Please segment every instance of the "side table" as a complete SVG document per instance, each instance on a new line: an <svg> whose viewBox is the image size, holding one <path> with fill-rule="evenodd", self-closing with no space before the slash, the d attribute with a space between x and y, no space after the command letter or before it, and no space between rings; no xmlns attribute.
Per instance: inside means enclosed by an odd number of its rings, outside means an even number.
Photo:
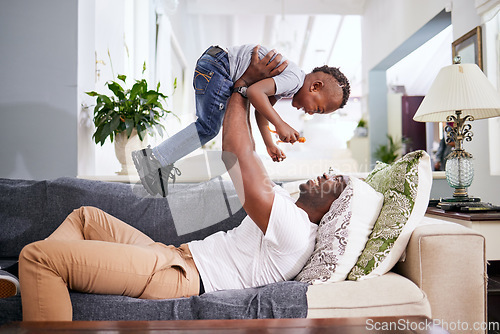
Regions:
<svg viewBox="0 0 500 334"><path fill-rule="evenodd" d="M433 207L428 207L425 216L428 217L456 223L473 229L481 233L485 237L486 251L486 256L487 260L500 260L500 211L475 213L467 213L447 211Z"/></svg>

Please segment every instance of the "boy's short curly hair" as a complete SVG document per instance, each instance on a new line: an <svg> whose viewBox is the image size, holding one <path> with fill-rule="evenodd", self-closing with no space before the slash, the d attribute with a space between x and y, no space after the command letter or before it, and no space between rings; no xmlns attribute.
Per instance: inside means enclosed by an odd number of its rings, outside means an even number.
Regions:
<svg viewBox="0 0 500 334"><path fill-rule="evenodd" d="M323 66L314 68L312 71L312 73L318 72L322 72L331 75L338 83L341 88L342 88L343 96L342 102L339 108L343 108L347 102L350 95L350 85L348 80L344 74L336 67L330 67L326 65Z"/></svg>

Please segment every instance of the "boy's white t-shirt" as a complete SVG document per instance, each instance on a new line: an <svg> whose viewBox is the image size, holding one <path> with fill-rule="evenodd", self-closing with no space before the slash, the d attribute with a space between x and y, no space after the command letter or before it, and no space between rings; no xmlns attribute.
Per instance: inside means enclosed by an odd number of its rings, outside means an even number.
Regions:
<svg viewBox="0 0 500 334"><path fill-rule="evenodd" d="M228 289L239 289L259 286L292 279L299 273L314 250L317 229L317 225L309 221L307 213L295 205L294 201L283 188L275 185L274 190L275 194L268 226L265 236L249 216L245 217L239 226L227 232L218 232L200 241L193 241L188 243L193 258L199 272L206 292Z"/></svg>
<svg viewBox="0 0 500 334"><path fill-rule="evenodd" d="M274 77L273 77L276 87L276 93L274 96L278 99L291 97L302 87L305 78L305 74L298 65L290 61L289 62L287 68L280 74ZM255 45L247 44L247 45L228 47L228 54L230 69L230 75L233 82L236 82L244 73L250 64L252 52ZM270 51L266 48L261 46L259 49L259 58L261 59ZM287 59L283 56L282 62Z"/></svg>

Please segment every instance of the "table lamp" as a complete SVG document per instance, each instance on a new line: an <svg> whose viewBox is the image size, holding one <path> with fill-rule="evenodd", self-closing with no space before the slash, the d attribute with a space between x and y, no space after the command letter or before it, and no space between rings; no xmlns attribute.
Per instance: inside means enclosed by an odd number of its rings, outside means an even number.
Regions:
<svg viewBox="0 0 500 334"><path fill-rule="evenodd" d="M464 203L480 202L479 198L468 197L467 189L472 183L474 172L472 162L472 155L463 149L463 141L472 141L471 125L465 122L477 119L482 119L500 116L500 94L494 87L476 64L460 64L460 57L456 57L453 65L447 66L441 69L413 118L417 122L453 122L452 126L448 125L444 130L447 134L446 143L455 142L455 147L447 158L445 168L447 182L454 190L453 197L441 199L441 203L457 203L456 205L468 205Z"/></svg>

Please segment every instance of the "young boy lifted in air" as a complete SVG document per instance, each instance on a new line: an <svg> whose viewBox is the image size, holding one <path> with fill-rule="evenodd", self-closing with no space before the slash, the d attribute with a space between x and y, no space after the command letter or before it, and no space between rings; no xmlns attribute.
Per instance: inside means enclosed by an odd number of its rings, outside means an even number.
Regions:
<svg viewBox="0 0 500 334"><path fill-rule="evenodd" d="M299 133L283 120L272 107L280 98L292 98L292 106L309 114L329 114L344 106L348 99L350 92L349 81L338 68L325 66L315 68L311 73L306 74L295 64L286 60L280 63L286 63L286 68L277 76L259 81L249 86L240 78L248 67L252 57L267 57L271 60L278 56L273 50L269 52L266 48L252 45L230 47L227 51L217 46L209 47L198 60L195 70L193 82L196 99L196 110L197 120L179 132L152 149L150 147L132 152L132 157L143 185L150 195L160 194L165 197L168 191L167 186L169 177L175 180L175 174L180 175L180 171L173 165L176 161L213 139L220 131L228 100L232 92L237 92L246 97L256 110L256 120L268 152L273 161L279 162L286 158L282 150L275 145L268 127L269 123L273 124L281 141L291 143L299 141Z"/></svg>

